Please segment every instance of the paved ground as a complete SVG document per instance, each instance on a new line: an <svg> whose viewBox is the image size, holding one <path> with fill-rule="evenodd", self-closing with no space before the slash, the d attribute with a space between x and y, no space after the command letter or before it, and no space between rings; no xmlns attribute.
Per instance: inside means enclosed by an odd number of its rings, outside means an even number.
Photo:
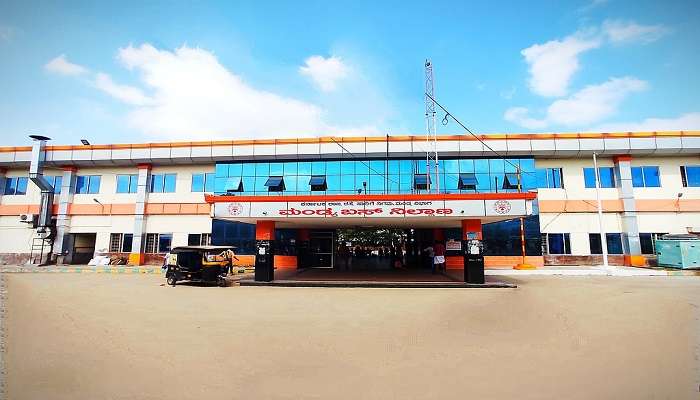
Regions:
<svg viewBox="0 0 700 400"><path fill-rule="evenodd" d="M700 281L697 277L558 277L516 276L517 289L345 289L167 286L157 274L17 274L7 274L7 393L9 399L307 399L459 399L470 398L569 399L645 398L698 399L698 380Z"/></svg>

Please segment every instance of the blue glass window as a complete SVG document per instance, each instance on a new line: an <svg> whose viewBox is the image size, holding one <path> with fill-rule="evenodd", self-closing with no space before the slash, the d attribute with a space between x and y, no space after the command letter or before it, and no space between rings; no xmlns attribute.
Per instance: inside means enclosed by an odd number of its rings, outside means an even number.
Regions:
<svg viewBox="0 0 700 400"><path fill-rule="evenodd" d="M549 233L545 234L547 239L546 243L547 245L547 254L571 254L570 241L570 233Z"/></svg>
<svg viewBox="0 0 700 400"><path fill-rule="evenodd" d="M547 168L546 171L547 188L563 188L562 179L562 168Z"/></svg>
<svg viewBox="0 0 700 400"><path fill-rule="evenodd" d="M215 186L215 173L196 173L192 175L191 188L191 192L206 192L210 193L214 192ZM240 174L230 176L236 176L240 179ZM223 192L227 190L226 188L222 188Z"/></svg>
<svg viewBox="0 0 700 400"><path fill-rule="evenodd" d="M312 171L311 163L309 162L299 162L298 165L298 174L301 175L311 175L311 169Z"/></svg>
<svg viewBox="0 0 700 400"><path fill-rule="evenodd" d="M429 175L423 174L416 174L414 180L414 188L418 190L425 190L427 189L429 184L430 184L430 179Z"/></svg>
<svg viewBox="0 0 700 400"><path fill-rule="evenodd" d="M99 193L101 177L97 175L92 175L88 176L76 176L76 185L75 194L95 194Z"/></svg>
<svg viewBox="0 0 700 400"><path fill-rule="evenodd" d="M15 178L5 178L5 188L4 195L25 195L26 193L28 182L28 177L17 177Z"/></svg>
<svg viewBox="0 0 700 400"><path fill-rule="evenodd" d="M270 170L269 174L272 175L283 175L283 164L281 163L271 163L270 166Z"/></svg>
<svg viewBox="0 0 700 400"><path fill-rule="evenodd" d="M267 180L264 185L268 188L268 191L273 192L285 191L285 187L283 177L279 176L272 176L267 179Z"/></svg>
<svg viewBox="0 0 700 400"><path fill-rule="evenodd" d="M633 186L636 187L660 187L659 169L658 166L645 166L641 167L632 167L631 169Z"/></svg>
<svg viewBox="0 0 700 400"><path fill-rule="evenodd" d="M606 240L607 250L608 254L623 254L622 241L620 233L606 233ZM591 254L602 254L602 248L600 240L600 233L590 233L589 236L590 250Z"/></svg>
<svg viewBox="0 0 700 400"><path fill-rule="evenodd" d="M229 165L228 174L228 175L233 176L237 175L240 176L243 172L243 165L240 163L234 163Z"/></svg>
<svg viewBox="0 0 700 400"><path fill-rule="evenodd" d="M502 189L511 190L517 190L519 187L519 179L518 174L512 173L508 173L504 175Z"/></svg>
<svg viewBox="0 0 700 400"><path fill-rule="evenodd" d="M298 168L297 167L297 162L285 162L284 165L284 175L289 176L293 175L297 175Z"/></svg>
<svg viewBox="0 0 700 400"><path fill-rule="evenodd" d="M117 182L116 193L136 193L138 184L138 177L137 173L132 175L117 175Z"/></svg>
<svg viewBox="0 0 700 400"><path fill-rule="evenodd" d="M615 177L614 168L610 167L599 167L600 183L600 188L612 188L616 187L615 182ZM595 175L594 168L584 168L584 179L586 188L596 188L595 182L596 180Z"/></svg>
<svg viewBox="0 0 700 400"><path fill-rule="evenodd" d="M53 179L52 185L54 188L54 192L55 194L59 194L61 193L62 183L62 176L54 176Z"/></svg>
<svg viewBox="0 0 700 400"><path fill-rule="evenodd" d="M684 187L700 187L700 166L680 166L681 171L682 181Z"/></svg>
<svg viewBox="0 0 700 400"><path fill-rule="evenodd" d="M309 181L309 186L311 187L311 191L323 191L327 190L326 180L326 176L324 175L316 175L311 177Z"/></svg>
<svg viewBox="0 0 700 400"><path fill-rule="evenodd" d="M464 173L459 175L459 184L458 188L461 190L477 190L478 180L474 173Z"/></svg>
<svg viewBox="0 0 700 400"><path fill-rule="evenodd" d="M176 174L152 174L151 178L150 193L174 193L176 189Z"/></svg>
<svg viewBox="0 0 700 400"><path fill-rule="evenodd" d="M270 163L266 163L262 162L264 163L256 163L255 166L255 176L261 176L270 175Z"/></svg>
<svg viewBox="0 0 700 400"><path fill-rule="evenodd" d="M255 175L255 164L251 163L246 163L242 165L242 175L245 176L249 176L254 177ZM268 174L263 174L266 175Z"/></svg>

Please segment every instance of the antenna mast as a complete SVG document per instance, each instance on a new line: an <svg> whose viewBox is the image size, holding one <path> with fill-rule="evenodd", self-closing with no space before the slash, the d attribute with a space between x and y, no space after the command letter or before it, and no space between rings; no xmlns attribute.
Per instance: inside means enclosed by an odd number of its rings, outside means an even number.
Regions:
<svg viewBox="0 0 700 400"><path fill-rule="evenodd" d="M440 193L439 162L437 147L436 120L436 107L435 103L430 97L434 98L434 89L433 66L430 60L426 58L425 65L425 108L426 130L426 159L427 189L429 193L433 187L430 179L431 171L431 159L434 163L435 173L435 192Z"/></svg>

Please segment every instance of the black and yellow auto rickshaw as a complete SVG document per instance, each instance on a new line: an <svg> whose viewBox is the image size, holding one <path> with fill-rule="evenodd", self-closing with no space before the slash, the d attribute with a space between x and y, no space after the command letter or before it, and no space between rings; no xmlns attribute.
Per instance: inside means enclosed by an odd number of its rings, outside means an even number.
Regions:
<svg viewBox="0 0 700 400"><path fill-rule="evenodd" d="M191 281L213 283L223 287L227 284L225 278L231 268L234 259L236 258L233 252L234 247L230 246L180 246L172 249L166 259L166 280L169 285L174 286L180 281Z"/></svg>

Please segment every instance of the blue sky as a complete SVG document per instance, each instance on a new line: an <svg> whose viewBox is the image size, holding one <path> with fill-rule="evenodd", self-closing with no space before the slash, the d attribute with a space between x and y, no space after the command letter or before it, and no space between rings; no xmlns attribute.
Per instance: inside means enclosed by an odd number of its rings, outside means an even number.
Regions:
<svg viewBox="0 0 700 400"><path fill-rule="evenodd" d="M660 1L584 0L567 2L535 1L506 3L422 2L212 2L198 4L102 2L1 2L0 11L0 145L26 144L28 133L44 133L59 143L79 143L81 137L99 143L336 135L424 134L423 61L430 57L435 67L436 98L473 130L482 133L700 129L700 23L700 1ZM454 123L438 127L439 134L463 133Z"/></svg>

